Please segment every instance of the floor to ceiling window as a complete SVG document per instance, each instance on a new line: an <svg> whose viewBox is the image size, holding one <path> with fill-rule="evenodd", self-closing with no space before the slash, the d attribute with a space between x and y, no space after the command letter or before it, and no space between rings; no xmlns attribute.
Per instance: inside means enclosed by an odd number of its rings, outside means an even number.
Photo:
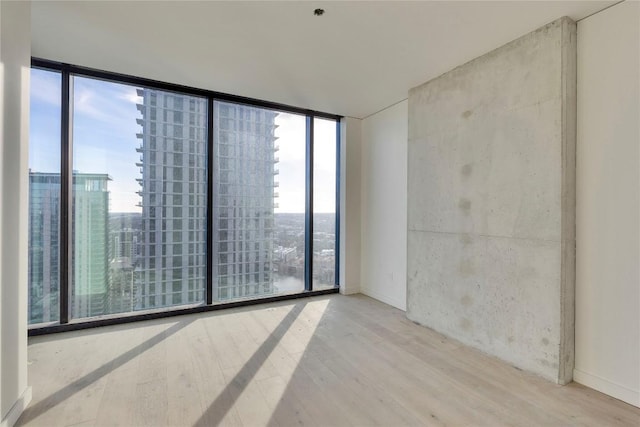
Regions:
<svg viewBox="0 0 640 427"><path fill-rule="evenodd" d="M73 174L71 318L79 318L203 302L205 286L205 244L207 99L78 76L73 76L72 122Z"/></svg>
<svg viewBox="0 0 640 427"><path fill-rule="evenodd" d="M336 203L337 151L336 120L314 118L313 189L313 285L314 289L324 289L333 287L337 281L336 276L336 250L338 243L336 239Z"/></svg>
<svg viewBox="0 0 640 427"><path fill-rule="evenodd" d="M40 323L55 322L59 320L59 295L60 273L59 245L60 231L60 213L59 208L61 185L60 178L61 162L60 158L61 110L61 74L58 72L33 69L31 75L29 177L28 286L28 323Z"/></svg>
<svg viewBox="0 0 640 427"><path fill-rule="evenodd" d="M304 291L305 229L305 151L306 145L305 116L241 104L216 101L214 105L214 201L214 239L212 251L214 259L214 300L221 301Z"/></svg>
<svg viewBox="0 0 640 427"><path fill-rule="evenodd" d="M31 102L29 274L29 322L35 327L52 322L67 323L73 320L111 318L127 314L199 306L210 306L336 288L336 204L338 117L224 95L34 59Z"/></svg>

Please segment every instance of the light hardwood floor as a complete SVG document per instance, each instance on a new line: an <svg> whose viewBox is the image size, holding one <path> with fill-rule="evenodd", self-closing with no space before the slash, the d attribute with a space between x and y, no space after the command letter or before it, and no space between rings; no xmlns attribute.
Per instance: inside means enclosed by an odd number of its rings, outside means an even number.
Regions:
<svg viewBox="0 0 640 427"><path fill-rule="evenodd" d="M558 386L514 368L407 320L402 312L367 297L333 295L33 338L29 340L29 381L33 388L33 400L17 425L70 426L149 426L280 425L340 426L463 425L493 426L506 425L539 426L581 425L602 426L640 426L640 409L579 385Z"/></svg>

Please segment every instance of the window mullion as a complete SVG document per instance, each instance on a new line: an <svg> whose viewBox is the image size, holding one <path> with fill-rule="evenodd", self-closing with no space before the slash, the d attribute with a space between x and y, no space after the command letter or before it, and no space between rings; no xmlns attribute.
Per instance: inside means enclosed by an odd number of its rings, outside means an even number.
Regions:
<svg viewBox="0 0 640 427"><path fill-rule="evenodd" d="M214 205L213 189L214 165L214 131L213 127L214 119L214 99L210 96L208 99L207 122L207 205L206 248L205 252L206 260L206 304L209 305L213 304L213 274L214 262L213 258L214 222L213 215Z"/></svg>
<svg viewBox="0 0 640 427"><path fill-rule="evenodd" d="M339 286L340 278L339 280L340 252L340 190L341 162L340 150L341 145L340 136L340 121L336 119L336 167L335 206L335 242L334 246L335 274L335 281L334 285Z"/></svg>
<svg viewBox="0 0 640 427"><path fill-rule="evenodd" d="M313 291L313 178L314 150L313 146L314 134L314 117L311 115L306 115L306 194L305 227L305 291Z"/></svg>
<svg viewBox="0 0 640 427"><path fill-rule="evenodd" d="M59 307L59 320L62 325L70 321L69 311L70 288L72 281L72 228L73 170L71 128L71 76L69 70L63 69L61 73L62 78L61 91L61 172L60 203L60 260Z"/></svg>

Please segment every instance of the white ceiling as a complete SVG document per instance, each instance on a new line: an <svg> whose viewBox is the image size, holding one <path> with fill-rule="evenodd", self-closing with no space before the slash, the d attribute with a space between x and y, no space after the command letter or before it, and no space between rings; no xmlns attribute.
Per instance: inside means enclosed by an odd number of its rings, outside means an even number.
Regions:
<svg viewBox="0 0 640 427"><path fill-rule="evenodd" d="M32 3L32 56L261 99L348 116L363 118L406 98L409 89L563 16L580 19L615 3L614 1L414 2L387 1L369 2L263 1L253 2L64 2L45 1ZM320 6L327 11L322 17L315 17L312 10Z"/></svg>

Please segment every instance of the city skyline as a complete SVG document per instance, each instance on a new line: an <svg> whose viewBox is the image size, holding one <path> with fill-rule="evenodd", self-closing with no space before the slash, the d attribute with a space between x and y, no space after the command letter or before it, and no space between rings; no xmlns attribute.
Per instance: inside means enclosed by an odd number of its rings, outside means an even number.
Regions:
<svg viewBox="0 0 640 427"><path fill-rule="evenodd" d="M135 149L138 143L137 135L141 127L131 118L142 118L136 106L141 101L137 94L138 87L117 83L76 76L72 78L73 90L73 140L82 140L83 144L74 144L73 159L73 170L79 173L108 173L112 179L110 183L110 211L125 213L141 212L136 179L139 175L134 165L140 159ZM29 168L35 172L60 172L60 75L49 71L32 69L32 93ZM299 190L299 176L304 176L305 164L304 153L306 128L305 117L297 114L278 112L275 121L280 163L278 213L303 213L305 194ZM314 140L315 176L321 175L325 178L314 181L314 213L335 213L335 179L326 179L336 172L328 169L335 160L335 121L316 118Z"/></svg>
<svg viewBox="0 0 640 427"><path fill-rule="evenodd" d="M335 286L335 239L336 121L315 118L314 135L319 142L324 134L333 140L314 146L314 204L321 207L314 212L313 254L307 253L305 240L306 176L306 117L243 104L215 101L211 201L207 195L207 102L205 98L80 77L72 77L71 118L73 172L70 313L74 319L204 302L208 256L212 258L213 302L305 291L305 258L312 255L314 285L317 289ZM52 226L60 227L59 207L60 201L60 103L54 94L61 89L60 74L33 69L32 116L33 139L30 148L30 177L47 176L46 188L30 187L30 322L55 321L59 277L46 277L57 270L59 258L48 256L47 247L57 247L56 235L49 232ZM213 246L206 250L207 207L212 207Z"/></svg>

